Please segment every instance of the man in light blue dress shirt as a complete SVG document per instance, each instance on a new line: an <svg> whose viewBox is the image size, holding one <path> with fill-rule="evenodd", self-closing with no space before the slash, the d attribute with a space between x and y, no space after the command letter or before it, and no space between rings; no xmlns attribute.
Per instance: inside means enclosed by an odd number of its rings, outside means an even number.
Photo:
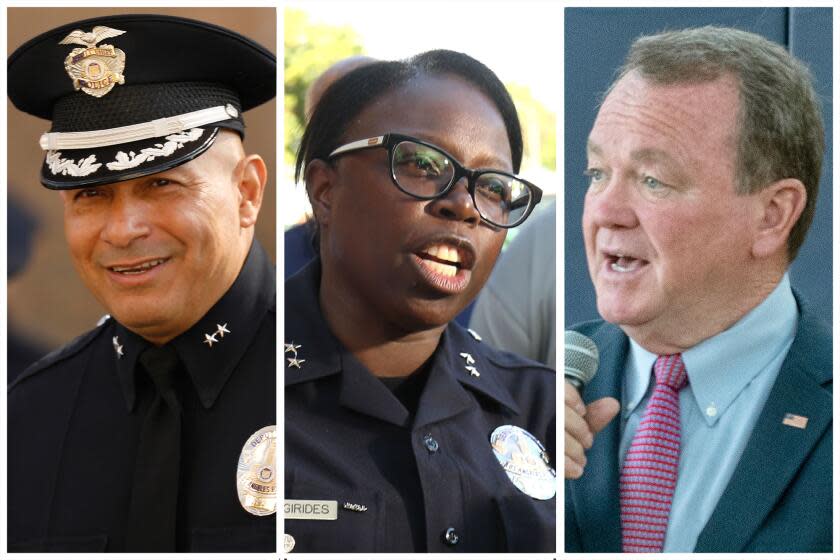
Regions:
<svg viewBox="0 0 840 560"><path fill-rule="evenodd" d="M820 110L808 70L780 46L758 36L734 29L705 27L638 38L602 104L587 143L589 187L584 205L583 230L589 268L602 320L573 327L594 340L601 356L598 372L581 395L567 383L565 419L566 551L605 552L622 550L618 476L653 391L652 367L658 356L681 354L689 384L679 392L680 414L679 463L663 547L664 552L716 551L823 552L832 550L831 332L793 292L786 271L803 241L813 215L824 147Z"/></svg>

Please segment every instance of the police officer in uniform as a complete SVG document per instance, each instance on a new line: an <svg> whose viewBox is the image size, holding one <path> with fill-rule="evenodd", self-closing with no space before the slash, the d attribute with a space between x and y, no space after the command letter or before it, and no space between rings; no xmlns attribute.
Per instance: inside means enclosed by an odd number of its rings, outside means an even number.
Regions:
<svg viewBox="0 0 840 560"><path fill-rule="evenodd" d="M201 22L165 16L127 15L79 21L42 34L15 50L8 60L9 97L18 109L53 122L40 141L45 157L40 180L45 187L59 191L64 205L65 232L74 263L85 283L110 313L97 327L31 366L9 388L8 546L10 551L276 551L274 478L276 309L274 267L253 235L268 172L261 157L243 152L244 112L274 97L276 58L263 47L231 31Z"/></svg>
<svg viewBox="0 0 840 560"><path fill-rule="evenodd" d="M470 552L555 550L555 373L543 365L492 349L477 336L451 322L484 285L509 228L523 223L542 195L537 187L516 175L522 158L522 137L515 107L501 82L487 67L466 55L450 51L431 51L405 61L371 63L348 74L328 89L317 106L302 139L297 170L303 176L319 229L319 257L285 284L285 466L284 549L293 552Z"/></svg>

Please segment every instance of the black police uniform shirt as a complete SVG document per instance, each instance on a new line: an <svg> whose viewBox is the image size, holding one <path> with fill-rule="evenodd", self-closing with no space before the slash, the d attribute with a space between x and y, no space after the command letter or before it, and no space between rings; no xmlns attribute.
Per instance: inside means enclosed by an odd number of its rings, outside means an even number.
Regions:
<svg viewBox="0 0 840 560"><path fill-rule="evenodd" d="M491 449L490 435L498 426L515 425L528 431L546 446L553 465L555 433L555 372L545 366L490 348L453 323L448 326L430 363L423 386L395 392L364 368L331 334L317 303L321 264L316 260L285 284L285 499L294 500L337 501L337 520L284 518L284 532L294 540L293 552L430 552L555 551L555 498L540 501L520 491L508 477ZM463 352L471 356L479 376L469 374ZM411 407L414 399L417 409L412 415L403 403Z"/></svg>
<svg viewBox="0 0 840 560"><path fill-rule="evenodd" d="M123 551L140 429L155 392L136 360L149 343L109 318L100 326L31 366L9 389L8 468L8 537L9 551ZM198 323L171 341L187 373L180 381L180 400L183 407L180 480L176 533L178 551L276 551L276 516L255 517L240 506L235 480L239 455L247 439L260 428L275 424L276 303L274 266L256 240L235 283ZM220 325L229 330L211 346L204 343L205 335L216 333Z"/></svg>

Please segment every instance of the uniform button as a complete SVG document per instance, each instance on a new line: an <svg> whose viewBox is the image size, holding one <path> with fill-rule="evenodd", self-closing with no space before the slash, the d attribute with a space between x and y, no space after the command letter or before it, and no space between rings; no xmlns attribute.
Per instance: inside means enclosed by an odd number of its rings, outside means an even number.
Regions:
<svg viewBox="0 0 840 560"><path fill-rule="evenodd" d="M437 441L428 433L424 438L424 443L426 447L430 453L434 453L438 451L439 445Z"/></svg>
<svg viewBox="0 0 840 560"><path fill-rule="evenodd" d="M443 536L444 540L448 545L452 546L457 545L460 540L460 537L456 531L453 527L448 527Z"/></svg>

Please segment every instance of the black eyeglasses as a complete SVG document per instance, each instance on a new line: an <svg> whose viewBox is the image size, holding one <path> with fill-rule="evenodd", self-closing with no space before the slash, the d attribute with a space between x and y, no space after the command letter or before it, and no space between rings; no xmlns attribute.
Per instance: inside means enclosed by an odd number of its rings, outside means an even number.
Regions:
<svg viewBox="0 0 840 560"><path fill-rule="evenodd" d="M446 196L453 186L463 177L468 178L468 191L473 200L474 206L483 220L497 227L512 228L524 222L542 197L542 190L531 183L512 174L492 169L470 169L465 167L443 149L427 142L412 137L394 133L352 142L339 147L330 153L329 159L354 151L377 147L388 148L392 181L402 192L417 199L430 200Z"/></svg>

